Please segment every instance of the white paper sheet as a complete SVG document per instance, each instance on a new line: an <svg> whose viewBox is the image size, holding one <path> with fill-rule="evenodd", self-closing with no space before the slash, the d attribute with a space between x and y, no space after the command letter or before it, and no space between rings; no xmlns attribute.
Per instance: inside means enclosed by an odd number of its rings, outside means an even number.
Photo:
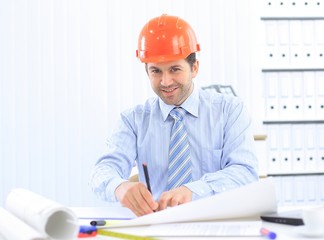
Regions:
<svg viewBox="0 0 324 240"><path fill-rule="evenodd" d="M112 228L126 226L132 226L149 225L165 223L187 222L231 219L257 217L264 213L277 211L277 203L275 187L273 179L269 177L242 187L222 193L206 198L191 202L147 215L109 227Z"/></svg>
<svg viewBox="0 0 324 240"><path fill-rule="evenodd" d="M115 204L107 207L99 207L101 208L95 207L71 207L70 209L76 214L79 219L106 219L104 220L113 219L131 219L136 218L136 215L129 209L125 207L123 207L119 204Z"/></svg>
<svg viewBox="0 0 324 240"><path fill-rule="evenodd" d="M195 237L228 236L236 237L247 236L261 236L260 231L262 225L261 221L230 221L226 222L201 222L183 223L161 224L153 225L149 226L143 231L143 235L147 236L160 237Z"/></svg>

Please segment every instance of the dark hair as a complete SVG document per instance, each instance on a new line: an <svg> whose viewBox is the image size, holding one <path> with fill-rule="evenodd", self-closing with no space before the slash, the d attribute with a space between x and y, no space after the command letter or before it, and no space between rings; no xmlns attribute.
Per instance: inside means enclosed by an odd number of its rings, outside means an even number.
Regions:
<svg viewBox="0 0 324 240"><path fill-rule="evenodd" d="M186 57L185 61L186 60L190 66L191 70L193 69L193 66L196 61L196 53L194 52L190 54Z"/></svg>
<svg viewBox="0 0 324 240"><path fill-rule="evenodd" d="M191 71L193 68L193 66L196 61L196 53L194 52L190 54L185 58L185 60L190 66ZM147 73L148 73L147 64L146 62L145 64L145 68Z"/></svg>

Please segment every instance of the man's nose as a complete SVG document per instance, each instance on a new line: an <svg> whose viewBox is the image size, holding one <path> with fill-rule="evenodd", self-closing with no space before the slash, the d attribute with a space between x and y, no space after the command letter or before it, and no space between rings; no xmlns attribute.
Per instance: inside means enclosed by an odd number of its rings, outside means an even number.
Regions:
<svg viewBox="0 0 324 240"><path fill-rule="evenodd" d="M166 87L172 85L173 81L173 80L171 75L167 73L163 73L162 76L161 81L161 85L166 86Z"/></svg>

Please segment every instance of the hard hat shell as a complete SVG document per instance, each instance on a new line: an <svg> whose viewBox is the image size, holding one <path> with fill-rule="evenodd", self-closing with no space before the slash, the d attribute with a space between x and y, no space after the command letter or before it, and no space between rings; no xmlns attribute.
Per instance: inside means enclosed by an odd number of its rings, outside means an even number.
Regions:
<svg viewBox="0 0 324 240"><path fill-rule="evenodd" d="M138 50L136 50L136 55L143 63L153 62L151 63L173 61L186 58L191 53L200 51L200 46L197 42L196 36L190 25L185 21L179 17L163 14L159 17L153 18L145 25L140 33L138 41Z"/></svg>

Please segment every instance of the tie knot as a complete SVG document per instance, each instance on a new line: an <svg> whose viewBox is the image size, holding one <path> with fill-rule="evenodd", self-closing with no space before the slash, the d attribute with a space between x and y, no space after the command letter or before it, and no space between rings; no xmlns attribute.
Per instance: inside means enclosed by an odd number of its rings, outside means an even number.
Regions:
<svg viewBox="0 0 324 240"><path fill-rule="evenodd" d="M185 116L186 112L183 108L179 107L177 107L173 108L170 112L170 115L177 121L182 121L184 116Z"/></svg>

